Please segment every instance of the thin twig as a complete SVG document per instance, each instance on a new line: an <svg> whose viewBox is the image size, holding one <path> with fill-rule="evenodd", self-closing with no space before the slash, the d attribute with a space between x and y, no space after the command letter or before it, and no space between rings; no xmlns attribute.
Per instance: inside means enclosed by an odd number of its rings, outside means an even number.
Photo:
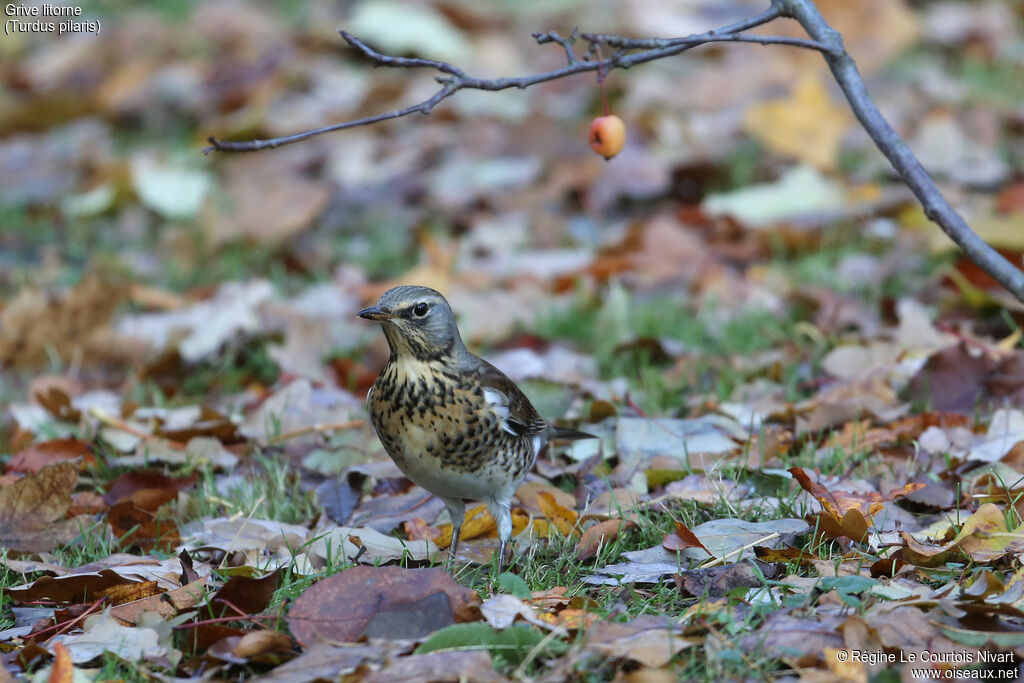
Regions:
<svg viewBox="0 0 1024 683"><path fill-rule="evenodd" d="M278 615L246 615L244 616L227 616L214 618L210 618L194 622L174 626L172 630L186 630L208 625L213 624L237 621L255 621L271 619L276 619Z"/></svg>
<svg viewBox="0 0 1024 683"><path fill-rule="evenodd" d="M89 409L89 414L105 425L114 429L125 432L140 439L140 440L150 442L156 442L173 450L183 451L187 449L187 445L180 442L175 441L136 429L126 422L107 413L98 407L95 406Z"/></svg>
<svg viewBox="0 0 1024 683"><path fill-rule="evenodd" d="M43 642L47 642L53 638L66 632L95 611L103 603L108 599L106 596L94 602L85 610L80 614L71 620L53 625L34 633L29 634L29 638L36 640L38 636L55 629L58 631L48 638Z"/></svg>
<svg viewBox="0 0 1024 683"><path fill-rule="evenodd" d="M361 419L357 419L344 422L323 424L319 423L300 428L292 431L277 435L271 438L268 443L272 445L276 445L291 439L306 435L312 433L322 433L349 429L361 427L365 424L365 420Z"/></svg>
<svg viewBox="0 0 1024 683"><path fill-rule="evenodd" d="M210 145L203 152L219 151L240 152L274 148L300 141L317 135L402 117L415 113L428 114L441 102L460 90L469 89L497 91L515 88L523 89L537 84L592 71L606 72L613 69L627 69L633 66L675 55L703 44L713 42L751 42L765 44L778 43L824 51L826 45L807 40L742 35L742 32L766 23L781 15L774 6L751 18L699 34L672 39L657 47L629 54L628 50L635 49L623 44L630 39L608 35L591 35L591 49L602 43L612 46L611 41L619 41L620 51L608 58L578 60L571 49L577 32L565 38L554 32L533 35L541 43L558 43L566 52L568 65L559 69L525 76L485 79L472 77L460 68L450 63L432 59L398 57L381 53L347 31L339 30L341 37L376 66L403 68L431 68L445 75L437 77L442 88L427 100L404 108L277 138L232 142L208 138Z"/></svg>
<svg viewBox="0 0 1024 683"><path fill-rule="evenodd" d="M774 532L765 536L743 546L727 553L720 557L712 558L708 561L699 565L697 569L705 569L716 566L724 562L731 557L738 555L751 548L772 540L780 536L780 532Z"/></svg>

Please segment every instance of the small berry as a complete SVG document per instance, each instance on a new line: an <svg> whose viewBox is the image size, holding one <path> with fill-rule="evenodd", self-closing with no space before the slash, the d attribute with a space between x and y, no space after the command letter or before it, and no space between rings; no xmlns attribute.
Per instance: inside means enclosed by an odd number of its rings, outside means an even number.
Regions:
<svg viewBox="0 0 1024 683"><path fill-rule="evenodd" d="M597 153L603 156L606 160L610 159L620 152L625 142L625 127L621 118L615 115L595 117L590 127L589 140L591 148Z"/></svg>

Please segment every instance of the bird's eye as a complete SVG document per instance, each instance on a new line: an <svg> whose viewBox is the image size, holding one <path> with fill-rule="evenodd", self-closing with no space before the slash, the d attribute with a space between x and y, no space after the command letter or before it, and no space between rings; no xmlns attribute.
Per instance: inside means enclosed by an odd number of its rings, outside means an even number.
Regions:
<svg viewBox="0 0 1024 683"><path fill-rule="evenodd" d="M413 310L414 315L418 317L422 317L426 315L429 309L428 304L421 302L416 305Z"/></svg>

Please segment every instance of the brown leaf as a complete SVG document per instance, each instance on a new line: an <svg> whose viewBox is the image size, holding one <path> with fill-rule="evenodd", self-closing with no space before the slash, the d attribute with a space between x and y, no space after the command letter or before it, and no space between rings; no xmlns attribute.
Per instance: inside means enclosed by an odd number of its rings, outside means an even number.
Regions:
<svg viewBox="0 0 1024 683"><path fill-rule="evenodd" d="M818 515L820 533L832 538L847 537L859 543L865 538L871 525L872 516L882 510L884 503L907 495L924 487L925 483L908 483L902 488L893 490L884 496L875 492L859 493L837 490L829 490L819 482L812 480L804 469L797 467L789 469L801 486L821 503L823 509Z"/></svg>
<svg viewBox="0 0 1024 683"><path fill-rule="evenodd" d="M67 460L82 459L78 467L83 469L96 463L96 459L87 443L80 439L59 439L33 444L15 455L8 464L7 472L20 472L27 473L40 471L43 467Z"/></svg>
<svg viewBox="0 0 1024 683"><path fill-rule="evenodd" d="M683 550L687 548L699 548L713 555L695 535L681 522L676 521L676 531L665 536L661 545L667 550L672 551Z"/></svg>
<svg viewBox="0 0 1024 683"><path fill-rule="evenodd" d="M478 619L479 598L475 591L458 585L442 569L404 569L397 567L379 567L357 566L316 583L297 598L287 617L290 629L297 640L306 647L318 642L354 642L369 631L377 630L378 636L396 638L420 637L452 623ZM384 625L393 628L386 634L377 629Z"/></svg>
<svg viewBox="0 0 1024 683"><path fill-rule="evenodd" d="M47 552L62 544L70 541L78 535L81 521L77 519L63 520L72 502L71 496L78 480L78 465L70 460L42 468L38 473L29 474L13 484L0 488L0 544L10 549L32 552Z"/></svg>
<svg viewBox="0 0 1024 683"><path fill-rule="evenodd" d="M72 504L67 513L69 517L84 515L95 515L106 511L108 507L101 496L91 491L73 493L72 500Z"/></svg>
<svg viewBox="0 0 1024 683"><path fill-rule="evenodd" d="M245 163L227 163L223 174L222 201L207 204L202 216L207 225L207 237L212 245L217 246L235 240L242 240L273 245L281 243L309 228L327 204L331 194L326 183L305 173L293 164L282 164L278 157L271 161L255 160Z"/></svg>
<svg viewBox="0 0 1024 683"><path fill-rule="evenodd" d="M984 394L988 378L997 365L983 354L976 356L968 352L963 343L940 350L930 357L927 362L911 380L907 388L908 399L928 404L936 411L971 412Z"/></svg>
<svg viewBox="0 0 1024 683"><path fill-rule="evenodd" d="M802 565L812 565L814 560L819 559L818 556L808 550L789 546L777 548L769 548L755 545L754 549L756 557L763 562L778 563L798 563Z"/></svg>
<svg viewBox="0 0 1024 683"><path fill-rule="evenodd" d="M109 484L104 500L108 505L113 506L127 501L146 511L155 511L163 504L175 499L179 491L192 487L198 480L198 471L187 477L173 478L156 469L126 471Z"/></svg>
<svg viewBox="0 0 1024 683"><path fill-rule="evenodd" d="M902 559L915 565L929 567L938 566L949 560L951 556L964 556L977 563L992 562L1024 546L1024 524L1011 531L1007 526L1004 513L997 505L987 502L967 519L955 537L948 542L940 545L921 543L908 533L900 533L905 545L901 552Z"/></svg>
<svg viewBox="0 0 1024 683"><path fill-rule="evenodd" d="M566 586L556 586L543 591L533 591L531 597L525 601L538 607L551 608L568 606L572 600L566 596L568 589Z"/></svg>
<svg viewBox="0 0 1024 683"><path fill-rule="evenodd" d="M476 681L494 683L503 683L510 680L493 669L490 655L481 649L469 651L442 651L423 654L392 658L379 670L370 672L363 681L367 683L405 683L419 681L423 682L456 683L463 681Z"/></svg>
<svg viewBox="0 0 1024 683"><path fill-rule="evenodd" d="M140 550L147 552L156 548L170 549L180 544L181 538L177 526L172 520L159 518L151 512L141 509L128 500L111 507L107 514L107 518L115 535L120 538L124 547L138 546Z"/></svg>
<svg viewBox="0 0 1024 683"><path fill-rule="evenodd" d="M646 666L656 668L666 665L677 652L693 644L674 634L673 624L667 618L645 615L628 622L619 623L603 621L596 622L588 632L585 649L595 651L604 657L616 659L626 658Z"/></svg>
<svg viewBox="0 0 1024 683"><path fill-rule="evenodd" d="M291 639L287 634L276 631L266 630L257 630L246 634L234 648L233 653L236 657L247 659L263 653L274 651L289 651L293 648Z"/></svg>
<svg viewBox="0 0 1024 683"><path fill-rule="evenodd" d="M258 614L266 608L278 586L280 578L280 569L259 578L255 578L241 575L231 577L216 593L210 601L212 614L216 617L239 615L238 610L247 615Z"/></svg>
<svg viewBox="0 0 1024 683"><path fill-rule="evenodd" d="M754 561L745 560L728 565L680 572L674 576L677 588L692 596L700 598L709 597L724 597L735 588L744 587L759 587L764 585L764 578L772 579L776 578L777 573L773 565L763 562L758 562L755 569Z"/></svg>
<svg viewBox="0 0 1024 683"><path fill-rule="evenodd" d="M193 608L202 601L206 594L204 577L186 585L167 591L115 606L110 609L110 615L128 627L136 625L143 614L150 612L155 612L166 618L172 617L181 611Z"/></svg>
<svg viewBox="0 0 1024 683"><path fill-rule="evenodd" d="M582 561L589 559L597 554L599 547L615 539L621 531L633 528L637 525L629 520L611 519L596 524L586 529L581 536L576 549L577 559Z"/></svg>
<svg viewBox="0 0 1024 683"><path fill-rule="evenodd" d="M50 600L62 603L80 603L95 600L98 595L113 586L138 583L122 576L111 569L104 569L96 573L72 574L59 577L44 576L37 579L30 585L6 589L5 593L17 602L31 602L43 600Z"/></svg>
<svg viewBox="0 0 1024 683"><path fill-rule="evenodd" d="M262 629L254 631L250 631L237 635L230 635L216 642L207 649L206 655L215 658L238 664L254 661L276 664L280 659L280 653L291 652L293 648L291 639L287 634L271 630Z"/></svg>
<svg viewBox="0 0 1024 683"><path fill-rule="evenodd" d="M62 297L54 297L35 289L25 288L4 307L3 325L0 329L0 365L9 364L19 367L31 367L45 364L55 351L62 359L69 360L77 354L87 363L103 360L124 360L130 356L130 350L123 344L111 344L111 331L107 325L124 294L121 285L96 277L87 277Z"/></svg>
<svg viewBox="0 0 1024 683"><path fill-rule="evenodd" d="M61 386L46 385L33 391L32 395L36 402L43 406L52 416L60 420L71 422L77 422L82 414L72 406L70 397Z"/></svg>
<svg viewBox="0 0 1024 683"><path fill-rule="evenodd" d="M371 643L347 644L343 646L321 643L309 647L298 657L260 676L261 683L313 683L314 681L360 679L365 676L365 670L369 668L377 668L393 655L400 655L408 651L408 646L402 642L376 641ZM358 670L364 675L354 675Z"/></svg>
<svg viewBox="0 0 1024 683"><path fill-rule="evenodd" d="M436 542L442 535L442 531L434 527L430 526L423 520L419 518L414 518L404 523L404 529L406 536L409 540L419 540L428 539Z"/></svg>
<svg viewBox="0 0 1024 683"><path fill-rule="evenodd" d="M141 581L143 582L116 585L104 590L99 593L99 597L107 597L110 604L115 605L119 605L130 602L142 600L162 593L156 581Z"/></svg>
<svg viewBox="0 0 1024 683"><path fill-rule="evenodd" d="M826 647L839 648L844 644L842 638L837 631L841 621L840 616L823 613L813 614L807 617L794 615L787 610L780 610L770 614L761 627L756 631L737 639L736 646L743 649L756 647L774 657L784 657L798 663L802 666L809 666L820 660Z"/></svg>

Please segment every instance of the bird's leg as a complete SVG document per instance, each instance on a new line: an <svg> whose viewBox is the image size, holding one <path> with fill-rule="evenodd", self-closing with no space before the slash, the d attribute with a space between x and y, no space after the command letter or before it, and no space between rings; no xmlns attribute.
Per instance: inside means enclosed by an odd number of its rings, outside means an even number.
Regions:
<svg viewBox="0 0 1024 683"><path fill-rule="evenodd" d="M498 558L497 575L500 576L503 572L503 567L505 555L506 547L506 541L502 539L499 546Z"/></svg>
<svg viewBox="0 0 1024 683"><path fill-rule="evenodd" d="M460 499L446 498L442 498L448 511L453 526L451 542L449 546L449 556L446 568L449 573L453 572L458 542L465 516L465 503Z"/></svg>
<svg viewBox="0 0 1024 683"><path fill-rule="evenodd" d="M447 561L446 568L449 573L453 573L459 537L461 530L461 524L457 525L453 524L452 540L449 549L449 556Z"/></svg>
<svg viewBox="0 0 1024 683"><path fill-rule="evenodd" d="M498 553L497 576L503 572L506 547L512 531L512 523L510 511L510 501L488 501L488 507L490 512L497 522L497 528L500 541Z"/></svg>

